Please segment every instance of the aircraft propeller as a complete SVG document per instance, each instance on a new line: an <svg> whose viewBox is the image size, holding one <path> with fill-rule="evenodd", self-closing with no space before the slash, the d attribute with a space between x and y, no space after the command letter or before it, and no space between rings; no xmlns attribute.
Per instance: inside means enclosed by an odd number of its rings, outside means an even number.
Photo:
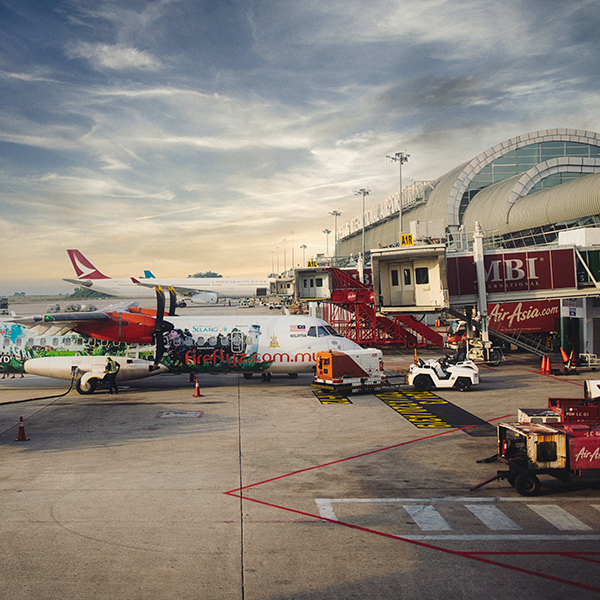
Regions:
<svg viewBox="0 0 600 600"><path fill-rule="evenodd" d="M164 354L165 349L164 344L164 333L173 330L173 324L164 320L165 300L165 294L163 290L160 286L156 286L155 288L157 300L157 307L154 331L156 347L156 354L153 369L156 369L160 363Z"/></svg>

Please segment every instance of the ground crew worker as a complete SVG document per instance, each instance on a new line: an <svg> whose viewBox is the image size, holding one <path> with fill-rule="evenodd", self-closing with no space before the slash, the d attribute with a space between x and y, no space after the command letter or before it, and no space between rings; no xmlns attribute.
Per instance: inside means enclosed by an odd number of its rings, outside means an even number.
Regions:
<svg viewBox="0 0 600 600"><path fill-rule="evenodd" d="M118 395L118 387L116 383L116 377L118 373L121 365L117 362L112 360L111 357L107 357L107 363L106 367L104 371L107 375L109 386L109 392L112 396L114 387L114 393Z"/></svg>

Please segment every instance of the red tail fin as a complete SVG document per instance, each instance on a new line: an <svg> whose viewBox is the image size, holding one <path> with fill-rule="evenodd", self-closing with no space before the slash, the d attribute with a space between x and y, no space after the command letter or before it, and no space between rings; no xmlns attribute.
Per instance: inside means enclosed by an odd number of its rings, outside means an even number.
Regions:
<svg viewBox="0 0 600 600"><path fill-rule="evenodd" d="M110 279L95 268L89 260L78 250L67 250L69 256L77 275L78 279Z"/></svg>

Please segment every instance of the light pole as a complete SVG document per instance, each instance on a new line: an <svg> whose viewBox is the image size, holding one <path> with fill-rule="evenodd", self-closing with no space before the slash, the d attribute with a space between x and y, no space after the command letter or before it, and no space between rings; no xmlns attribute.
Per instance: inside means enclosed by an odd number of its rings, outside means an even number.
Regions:
<svg viewBox="0 0 600 600"><path fill-rule="evenodd" d="M303 267L306 267L305 256L305 251L307 247L308 246L304 244L300 246L302 250L303 254Z"/></svg>
<svg viewBox="0 0 600 600"><path fill-rule="evenodd" d="M291 231L291 249L292 253L291 257L292 267L292 271L295 267L294 256L294 244L293 237L294 233L295 232Z"/></svg>
<svg viewBox="0 0 600 600"><path fill-rule="evenodd" d="M334 239L335 243L334 252L334 264L337 268L337 248L338 238L337 221L337 217L342 215L341 211L334 210L329 213L330 215L334 216Z"/></svg>
<svg viewBox="0 0 600 600"><path fill-rule="evenodd" d="M366 250L365 247L365 196L369 194L370 190L363 188L353 192L357 195L362 195L362 251L361 258L359 262L359 271L360 281L364 283L364 271Z"/></svg>
<svg viewBox="0 0 600 600"><path fill-rule="evenodd" d="M398 240L399 246L401 245L402 225L402 165L407 162L410 155L408 155L405 148L405 152L396 152L393 156L387 155L386 156L392 162L399 162L399 236Z"/></svg>
<svg viewBox="0 0 600 600"><path fill-rule="evenodd" d="M283 241L284 247L284 276L287 276L287 259L286 252L287 248L286 244L286 240L285 238L281 241Z"/></svg>
<svg viewBox="0 0 600 600"><path fill-rule="evenodd" d="M365 196L370 194L370 190L363 188L362 189L354 191L354 195L362 195L362 256L364 261L366 252L365 247Z"/></svg>
<svg viewBox="0 0 600 600"><path fill-rule="evenodd" d="M280 273L279 268L279 247L276 247L277 259L277 275L278 277Z"/></svg>
<svg viewBox="0 0 600 600"><path fill-rule="evenodd" d="M326 246L327 250L326 252L326 256L329 257L328 241L328 237L331 232L331 230L327 229L322 230L322 232L326 234L326 241L327 239Z"/></svg>

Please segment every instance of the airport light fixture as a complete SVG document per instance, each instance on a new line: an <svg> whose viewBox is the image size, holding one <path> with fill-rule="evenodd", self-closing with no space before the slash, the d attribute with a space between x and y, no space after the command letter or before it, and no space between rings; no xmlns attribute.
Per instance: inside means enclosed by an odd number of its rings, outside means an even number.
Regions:
<svg viewBox="0 0 600 600"><path fill-rule="evenodd" d="M404 152L397 152L393 155L386 155L386 157L390 159L391 162L399 162L399 235L398 240L399 246L401 245L402 225L402 165L407 162L410 155L408 155L406 150L406 148Z"/></svg>
<svg viewBox="0 0 600 600"><path fill-rule="evenodd" d="M287 258L286 251L287 249L286 240L285 238L282 240L284 245L283 247L284 249L284 276L287 276Z"/></svg>
<svg viewBox="0 0 600 600"><path fill-rule="evenodd" d="M335 244L334 251L334 264L337 268L337 246L338 240L337 217L342 215L341 211L340 211L335 210L328 213L333 216L334 216L334 240Z"/></svg>
<svg viewBox="0 0 600 600"><path fill-rule="evenodd" d="M329 250L328 243L329 235L331 232L332 231L326 228L327 229L322 230L322 232L326 234L326 246L327 250L326 252L326 256L329 257Z"/></svg>
<svg viewBox="0 0 600 600"><path fill-rule="evenodd" d="M362 195L362 256L363 262L366 254L365 245L365 196L370 194L370 190L365 188L361 188L363 189L353 191L355 195Z"/></svg>

